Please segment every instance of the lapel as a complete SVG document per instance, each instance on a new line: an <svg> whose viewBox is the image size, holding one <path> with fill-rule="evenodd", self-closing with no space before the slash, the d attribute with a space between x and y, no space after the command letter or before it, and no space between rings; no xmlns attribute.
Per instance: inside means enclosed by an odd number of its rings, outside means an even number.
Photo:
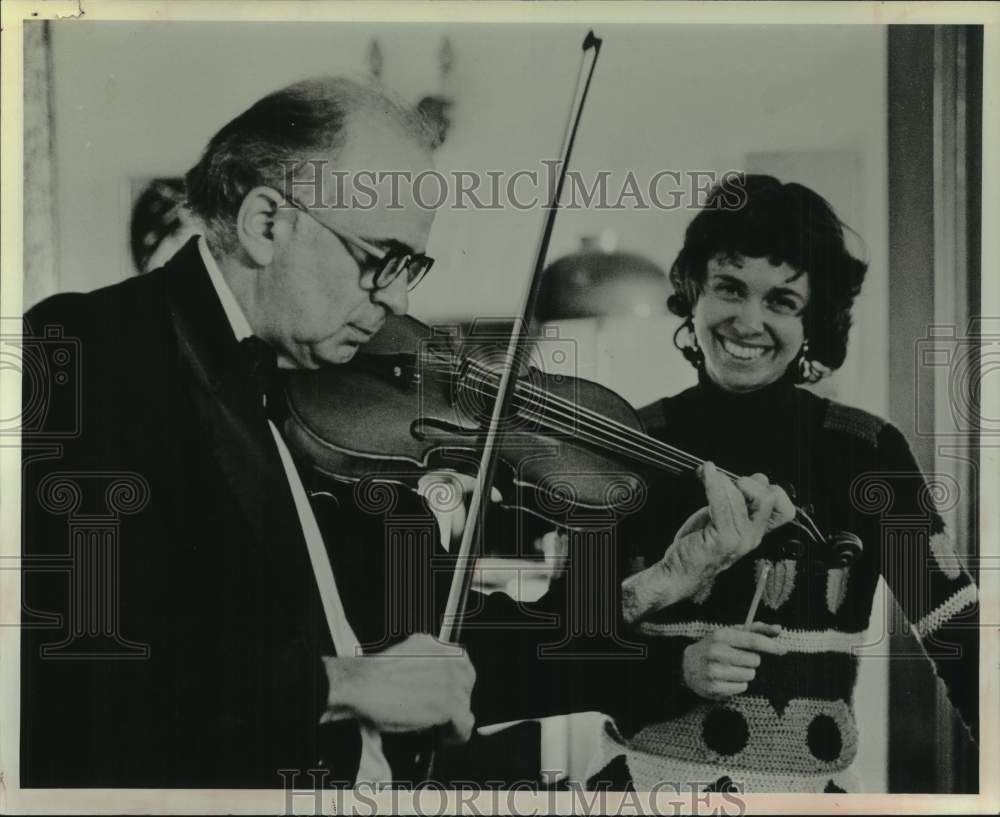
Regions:
<svg viewBox="0 0 1000 817"><path fill-rule="evenodd" d="M280 559L297 559L304 552L305 544L289 486L250 371L199 254L196 239L192 239L169 262L165 271L169 306L182 364L192 375L194 395L206 443L219 463L244 514L258 535L258 544Z"/></svg>

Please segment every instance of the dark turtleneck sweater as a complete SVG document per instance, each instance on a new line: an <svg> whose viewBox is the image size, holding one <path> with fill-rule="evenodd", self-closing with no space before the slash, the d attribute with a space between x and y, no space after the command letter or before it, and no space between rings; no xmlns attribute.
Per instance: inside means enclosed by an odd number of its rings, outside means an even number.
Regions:
<svg viewBox="0 0 1000 817"><path fill-rule="evenodd" d="M894 426L872 415L816 396L784 379L752 393L726 392L702 375L698 385L645 407L639 414L651 435L740 475L761 472L787 488L798 506L807 507L824 535L846 530L861 538L861 555L846 567L829 560L830 545L804 542L797 558L788 558L789 525L768 537L760 547L722 573L698 596L649 616L637 629L645 636L671 645L675 674L685 648L716 628L743 624L765 559L772 565L756 620L782 624L786 657L765 656L747 692L720 703L681 695L674 719L639 731L627 742L632 751L664 758L662 770L695 767L719 777L752 781L746 790L836 790L835 776L849 766L858 748L852 698L857 675L857 658L851 650L865 643L877 579L883 575L907 616L966 723L974 733L978 723L976 586L961 566L904 437ZM662 539L705 501L701 486L688 479L669 488L671 500L645 513L632 566L652 563L662 555Z"/></svg>

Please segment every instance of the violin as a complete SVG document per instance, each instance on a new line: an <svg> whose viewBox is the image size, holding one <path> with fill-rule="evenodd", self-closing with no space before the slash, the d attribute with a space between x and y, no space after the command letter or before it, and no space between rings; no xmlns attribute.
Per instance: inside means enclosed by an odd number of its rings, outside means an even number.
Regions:
<svg viewBox="0 0 1000 817"><path fill-rule="evenodd" d="M484 441L489 415L497 396L500 373L491 362L457 352L452 337L441 335L411 316L391 316L383 328L350 363L314 371L291 372L286 383L288 415L284 431L291 447L311 470L334 481L354 483L356 496L363 497L379 482L418 490L419 479L430 470L447 469L473 475ZM644 506L650 482L695 473L705 460L647 435L635 410L624 398L595 382L560 374L548 374L533 366L520 367L510 410L504 415L497 479L502 507L529 513L565 529L593 526L596 513L616 522ZM809 547L828 544L821 561L836 565L850 564L861 552L858 537L842 532L827 538L804 508L799 508L780 536L771 536L773 556L801 559ZM735 481L736 474L719 469Z"/></svg>

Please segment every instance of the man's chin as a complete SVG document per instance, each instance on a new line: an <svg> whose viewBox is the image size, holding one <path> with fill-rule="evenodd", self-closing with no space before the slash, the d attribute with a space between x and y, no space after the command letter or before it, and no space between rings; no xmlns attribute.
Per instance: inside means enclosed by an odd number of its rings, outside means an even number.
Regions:
<svg viewBox="0 0 1000 817"><path fill-rule="evenodd" d="M350 362L357 353L360 347L360 344L349 342L341 342L316 351L313 356L314 360L318 367L333 365L340 365Z"/></svg>

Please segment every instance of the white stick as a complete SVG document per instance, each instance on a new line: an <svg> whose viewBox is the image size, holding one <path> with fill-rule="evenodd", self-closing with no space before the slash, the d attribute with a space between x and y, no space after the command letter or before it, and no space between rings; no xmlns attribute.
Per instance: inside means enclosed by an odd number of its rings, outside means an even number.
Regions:
<svg viewBox="0 0 1000 817"><path fill-rule="evenodd" d="M757 582L752 602L745 621L744 628L748 629L753 622L755 618L768 576L772 566L771 561L766 561L764 564Z"/></svg>

